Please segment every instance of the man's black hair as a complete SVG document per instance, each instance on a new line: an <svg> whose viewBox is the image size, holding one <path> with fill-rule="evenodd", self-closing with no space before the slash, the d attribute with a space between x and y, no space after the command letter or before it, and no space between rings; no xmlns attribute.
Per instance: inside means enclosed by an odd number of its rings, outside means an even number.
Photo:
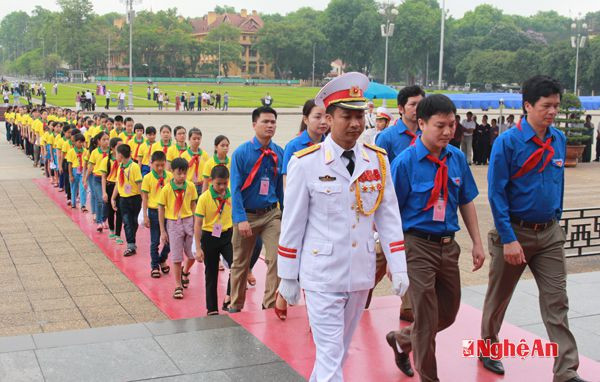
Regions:
<svg viewBox="0 0 600 382"><path fill-rule="evenodd" d="M125 144L120 144L122 145L117 146L116 151L124 157L126 158L130 158L131 156L131 148L129 145Z"/></svg>
<svg viewBox="0 0 600 382"><path fill-rule="evenodd" d="M409 86L405 87L399 91L397 98L397 102L398 106L404 107L408 101L409 98L419 96L426 97L425 91L421 87L417 85L412 85L414 86Z"/></svg>
<svg viewBox="0 0 600 382"><path fill-rule="evenodd" d="M427 122L431 117L437 114L456 114L456 108L453 102L446 96L442 94L434 94L422 99L419 103L417 107L417 118L423 120Z"/></svg>
<svg viewBox="0 0 600 382"><path fill-rule="evenodd" d="M522 88L523 109L525 113L525 102L527 102L533 106L541 97L548 97L557 93L561 99L562 97L562 92L563 88L559 81L549 76L543 75L537 75L530 78L523 83Z"/></svg>
<svg viewBox="0 0 600 382"><path fill-rule="evenodd" d="M223 165L216 165L211 171L211 179L217 179L215 178L224 179L228 179L230 175L229 171L227 167Z"/></svg>
<svg viewBox="0 0 600 382"><path fill-rule="evenodd" d="M158 161L166 161L166 155L163 151L159 150L157 151L155 151L151 156L151 162Z"/></svg>
<svg viewBox="0 0 600 382"><path fill-rule="evenodd" d="M272 108L268 106L262 106L253 110L252 115L252 122L256 122L259 119L260 115L264 113L268 114L272 114L276 117L274 118L277 119L277 112Z"/></svg>
<svg viewBox="0 0 600 382"><path fill-rule="evenodd" d="M171 169L173 172L178 169L182 171L187 172L189 165L187 160L183 158L175 158L171 163Z"/></svg>

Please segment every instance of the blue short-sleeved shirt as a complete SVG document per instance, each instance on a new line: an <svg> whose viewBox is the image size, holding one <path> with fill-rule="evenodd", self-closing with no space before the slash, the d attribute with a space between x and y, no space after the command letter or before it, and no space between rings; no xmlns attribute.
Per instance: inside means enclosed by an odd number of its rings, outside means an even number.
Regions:
<svg viewBox="0 0 600 382"><path fill-rule="evenodd" d="M447 156L446 163L448 170L448 196L445 214L445 221L441 222L433 221L433 208L423 211L431 195L438 166L427 158L429 152L419 137L414 146L409 147L394 160L391 167L392 175L400 209L404 231L415 229L429 233L441 235L455 232L459 230L457 210L460 205L469 204L478 194L478 189L464 155L461 151L450 144L441 152L440 160Z"/></svg>
<svg viewBox="0 0 600 382"><path fill-rule="evenodd" d="M564 164L566 149L566 137L561 131L551 126L547 130L544 142L548 138L552 138L552 146L555 152L551 160L541 173L539 172L549 153L544 153L543 157L536 167L519 178L512 179L532 153L540 147L531 140L536 135L533 129L526 119L521 119L521 128L517 127L512 128L501 134L496 139L492 148L488 173L488 196L496 228L504 245L517 240L510 222L511 216L533 223L544 223L554 219L559 220L562 213L564 189Z"/></svg>
<svg viewBox="0 0 600 382"><path fill-rule="evenodd" d="M283 149L272 141L266 146L276 153L278 158L277 163L277 174L273 173L275 165L271 156L265 156L262 161L257 173L249 187L242 191L241 189L245 181L261 154L262 144L255 137L241 145L233 152L231 163L231 177L232 211L233 222L236 223L247 221L247 217L245 209L261 209L266 208L278 202L283 209L283 182L282 173ZM261 183L261 179L269 179L269 187L268 192L265 196L259 194Z"/></svg>
<svg viewBox="0 0 600 382"><path fill-rule="evenodd" d="M289 162L291 158L294 153L312 145L313 143L307 131L305 130L299 135L293 139L285 146L282 169L282 174L287 174L287 167ZM321 140L322 141L326 138L323 136Z"/></svg>
<svg viewBox="0 0 600 382"><path fill-rule="evenodd" d="M409 147L412 140L412 137L405 132L409 129L400 118L394 125L387 128L378 134L375 140L375 144L380 147L386 149L390 163L397 157L407 148ZM418 137L422 134L419 128L416 133L417 137Z"/></svg>

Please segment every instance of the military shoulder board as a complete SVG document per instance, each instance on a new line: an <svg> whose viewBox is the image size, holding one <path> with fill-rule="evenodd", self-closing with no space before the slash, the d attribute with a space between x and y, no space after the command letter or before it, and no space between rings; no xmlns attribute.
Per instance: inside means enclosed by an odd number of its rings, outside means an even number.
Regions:
<svg viewBox="0 0 600 382"><path fill-rule="evenodd" d="M307 155L317 151L321 148L321 144L316 144L318 145L313 145L298 151L293 154L298 158L300 158Z"/></svg>
<svg viewBox="0 0 600 382"><path fill-rule="evenodd" d="M370 149L381 153L385 155L387 155L387 154L386 150L382 148L375 145L364 143L364 146Z"/></svg>

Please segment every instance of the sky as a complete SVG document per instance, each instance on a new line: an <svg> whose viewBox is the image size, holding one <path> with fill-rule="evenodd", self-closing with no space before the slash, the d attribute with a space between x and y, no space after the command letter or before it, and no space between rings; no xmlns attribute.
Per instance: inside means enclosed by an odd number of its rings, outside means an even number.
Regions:
<svg viewBox="0 0 600 382"><path fill-rule="evenodd" d="M238 10L244 8L251 10L256 10L263 13L280 13L284 14L295 10L303 6L309 6L315 9L324 9L329 1L325 0L285 0L281 1L265 0L223 0L219 1L195 0L135 0L135 9L151 9L155 11L172 7L176 7L181 15L192 17L201 17L216 6L226 4L234 7ZM575 17L580 13L584 14L588 12L600 10L600 2L596 0L575 0L571 1L557 0L446 0L446 8L454 18L459 18L467 11L480 4L491 4L508 14L531 15L541 11L554 10L565 16ZM59 10L55 0L28 0L22 1L0 0L0 19L10 12L17 10L22 10L29 12L37 5L53 10ZM92 0L95 12L101 14L113 11L124 12L124 0ZM401 2L396 0L396 4Z"/></svg>

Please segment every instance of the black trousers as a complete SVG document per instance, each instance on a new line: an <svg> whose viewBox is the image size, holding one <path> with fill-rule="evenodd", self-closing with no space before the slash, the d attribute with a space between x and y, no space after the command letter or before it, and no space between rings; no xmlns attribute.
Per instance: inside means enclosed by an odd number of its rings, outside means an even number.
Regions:
<svg viewBox="0 0 600 382"><path fill-rule="evenodd" d="M120 197L119 202L119 209L120 209L124 225L126 238L128 247L135 249L136 239L136 235L138 228L138 216L141 210L142 203L141 194L128 197Z"/></svg>
<svg viewBox="0 0 600 382"><path fill-rule="evenodd" d="M218 311L218 302L217 289L219 270L219 261L221 254L230 267L233 259L233 249L232 242L233 228L221 233L221 238L212 237L212 232L202 231L201 242L201 248L204 253L205 271L205 280L206 302L207 312L213 312ZM230 280L227 281L227 295L230 295Z"/></svg>
<svg viewBox="0 0 600 382"><path fill-rule="evenodd" d="M72 198L71 191L69 174L68 163L66 160L63 160L62 165L62 173L61 175L63 179L63 185L67 198L67 200L72 202L72 204L76 204L76 200L74 201L70 198Z"/></svg>
<svg viewBox="0 0 600 382"><path fill-rule="evenodd" d="M108 201L104 205L104 217L108 219L108 223L110 231L114 231L115 235L120 236L122 227L122 218L121 211L119 208L115 212L111 205L110 199L114 190L115 183L106 181L106 192L108 196ZM117 194L117 205L119 205L119 197Z"/></svg>

